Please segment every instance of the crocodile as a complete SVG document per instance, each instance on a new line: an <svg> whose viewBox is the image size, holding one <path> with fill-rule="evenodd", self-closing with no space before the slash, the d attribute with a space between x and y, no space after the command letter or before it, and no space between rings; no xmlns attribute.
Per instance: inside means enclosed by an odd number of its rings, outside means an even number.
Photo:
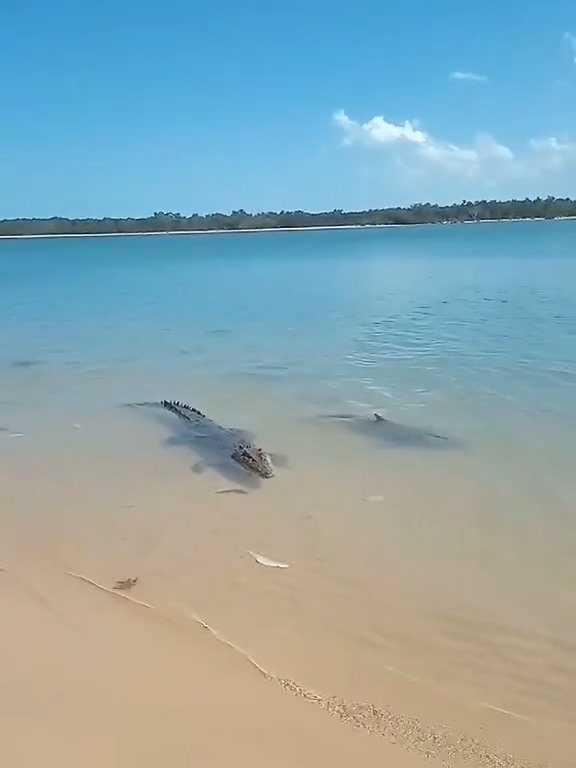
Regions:
<svg viewBox="0 0 576 768"><path fill-rule="evenodd" d="M156 403L139 403L145 405L159 407L175 415L191 429L171 439L170 442L177 445L188 444L193 440L193 445L201 455L209 455L211 464L220 465L222 457L227 460L231 460L249 472L261 478L268 479L274 476L274 468L271 455L256 445L249 434L241 430L221 426L196 408L178 401L164 400ZM203 468L204 462L201 462L192 469Z"/></svg>

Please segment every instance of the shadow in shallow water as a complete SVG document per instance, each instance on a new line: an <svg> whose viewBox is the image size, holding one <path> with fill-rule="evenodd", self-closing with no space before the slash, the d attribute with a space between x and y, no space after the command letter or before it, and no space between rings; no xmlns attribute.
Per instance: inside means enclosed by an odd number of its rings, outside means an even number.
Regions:
<svg viewBox="0 0 576 768"><path fill-rule="evenodd" d="M11 368L26 369L42 366L45 363L41 360L31 359L18 359L10 362L9 365Z"/></svg>
<svg viewBox="0 0 576 768"><path fill-rule="evenodd" d="M463 449L463 444L458 440L425 428L411 426L396 422L375 414L370 417L359 416L352 414L328 414L320 417L322 420L340 423L348 430L365 437L381 447L390 447L402 449L450 450Z"/></svg>

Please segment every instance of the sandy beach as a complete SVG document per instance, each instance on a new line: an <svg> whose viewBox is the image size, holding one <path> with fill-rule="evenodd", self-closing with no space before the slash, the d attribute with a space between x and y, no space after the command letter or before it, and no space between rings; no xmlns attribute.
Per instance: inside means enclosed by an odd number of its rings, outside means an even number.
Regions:
<svg viewBox="0 0 576 768"><path fill-rule="evenodd" d="M432 728L402 712L321 696L289 680L276 678L183 606L173 603L168 614L141 598L145 590L115 593L82 575L27 568L4 568L0 574L0 588L3 610L0 680L4 693L0 707L3 758L11 767L102 766L188 766L191 760L207 765L275 766L398 766L402 768L449 765L530 768L538 763L519 759L446 726Z"/></svg>
<svg viewBox="0 0 576 768"><path fill-rule="evenodd" d="M20 572L2 571L0 585L3 613L0 719L2 723L2 763L19 768L70 766L119 767L212 765L265 766L323 765L346 766L355 763L365 766L390 765L417 768L431 763L342 723L319 708L282 690L235 652L192 621L175 622L160 613L99 590L82 581L61 574Z"/></svg>
<svg viewBox="0 0 576 768"><path fill-rule="evenodd" d="M472 681L453 675L459 664L470 666L478 651L463 636L452 645L425 644L438 631L390 562L385 597L370 588L381 580L375 571L362 573L361 554L343 526L336 496L316 500L313 516L289 513L298 503L298 490L287 481L248 495L217 494L227 484L216 477L198 477L193 485L171 456L160 457L153 451L118 465L127 443L103 454L82 450L76 459L69 453L60 467L50 459L48 442L40 441L33 466L20 460L30 450L31 436L5 439L1 502L3 630L0 639L1 712L4 760L12 766L122 766L189 765L191 759L207 765L277 766L470 766L488 768L570 767L570 747L567 697L552 707L534 697L546 678L526 680L526 692L516 696L513 674L526 674L533 659L549 664L546 640L538 651L532 635L518 636L510 652L519 655L516 671L511 658L501 666L491 656L492 628L459 623L453 627L486 636L481 673ZM287 570L263 567L248 554L249 547L291 565ZM483 699L501 673L509 683L509 695ZM132 590L115 593L109 589L117 579L139 576ZM84 449L87 430L99 443L96 425L73 429ZM569 653L560 656L556 648L554 658L570 675ZM383 636L394 642L383 645L375 631L381 616ZM305 495L313 492L313 477L303 477ZM26 483L32 470L36 484Z"/></svg>
<svg viewBox="0 0 576 768"><path fill-rule="evenodd" d="M160 236L218 234L239 234L285 232L323 231L334 230L352 230L367 229L400 228L408 226L432 226L428 224L411 224L407 225L397 224L375 224L373 225L346 225L324 226L286 227L268 227L236 229L216 229L169 231L118 232L88 233L46 234L22 235L0 235L0 240L6 240L58 238L83 238L102 237L106 238L125 237Z"/></svg>

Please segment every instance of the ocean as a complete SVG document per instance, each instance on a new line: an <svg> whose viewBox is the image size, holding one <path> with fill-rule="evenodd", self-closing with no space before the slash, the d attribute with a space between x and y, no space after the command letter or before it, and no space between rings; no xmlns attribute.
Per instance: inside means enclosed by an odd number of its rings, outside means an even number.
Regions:
<svg viewBox="0 0 576 768"><path fill-rule="evenodd" d="M169 613L187 609L202 616L274 673L347 700L366 701L489 738L512 750L533 742L530 757L551 761L550 745L576 725L576 222L530 221L458 225L280 232L0 240L0 563L22 569L75 570L107 581L137 573L143 593ZM260 445L285 457L273 479L246 486L247 494L216 494L243 481L210 466L202 474L191 469L203 456L197 445L178 438L170 420L126 405L165 398L187 401L223 424L252 431ZM277 571L256 564L250 550L291 566ZM377 429L374 412L399 425L392 434Z"/></svg>

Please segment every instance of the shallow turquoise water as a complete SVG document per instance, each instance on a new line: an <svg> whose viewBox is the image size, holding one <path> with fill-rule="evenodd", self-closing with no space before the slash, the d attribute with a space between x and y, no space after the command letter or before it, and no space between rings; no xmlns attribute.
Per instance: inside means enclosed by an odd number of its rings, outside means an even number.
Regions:
<svg viewBox="0 0 576 768"><path fill-rule="evenodd" d="M380 491L381 470L395 466L401 479L421 477L421 515L428 527L409 531L410 548L421 534L421 551L439 549L448 581L465 566L498 591L505 568L512 601L546 601L554 627L562 625L567 595L557 592L574 575L571 543L576 530L574 462L576 443L576 222L562 221L308 232L0 240L0 309L2 340L0 348L0 450L5 457L16 451L10 433L23 433L28 442L18 449L23 462L29 461L33 434L66 464L74 437L60 426L93 422L101 431L92 446L87 432L83 450L105 449L107 433L120 445L132 427L131 461L151 438L118 414L121 403L167 397L187 400L225 423L255 429L265 442L290 454L295 489L301 483L299 472L319 471L308 483L345 489L352 473L366 471L358 497ZM318 413L349 412L370 416L374 409L405 425L430 427L463 443L465 457L423 458L424 452L389 448L385 454L335 425L310 429ZM451 503L451 543L436 520L446 498ZM376 517L366 530L366 549L378 538ZM445 496L427 492L436 482Z"/></svg>
<svg viewBox="0 0 576 768"><path fill-rule="evenodd" d="M77 569L107 578L129 566L167 606L175 593L235 640L296 678L338 693L352 675L360 701L386 689L385 669L395 668L443 687L449 684L463 700L481 702L562 724L574 713L576 475L576 222L562 221L308 232L0 240L0 562L18 570L25 561L60 570ZM185 399L223 423L253 430L265 447L288 454L289 466L249 496L214 496L228 479L192 475L190 451L167 446L170 433L121 404L161 398ZM350 412L370 419L375 410L404 425L428 428L457 440L462 448L438 451L378 444L348 430L345 422L318 421L319 414ZM289 588L241 567L246 549L295 563ZM334 665L322 649L334 644Z"/></svg>
<svg viewBox="0 0 576 768"><path fill-rule="evenodd" d="M258 398L279 387L293 397L296 410L327 399L335 406L351 402L397 415L407 408L423 407L418 419L441 414L443 420L477 424L480 416L506 418L515 426L565 429L574 418L574 386L576 382L576 225L572 222L527 222L460 226L224 235L15 240L0 241L0 295L3 339L0 361L4 375L18 369L38 376L41 370L76 377L98 370L111 379L151 374L163 386L157 394L167 395L172 376L199 377L188 391L173 394L194 399L198 382L246 379L259 389Z"/></svg>

